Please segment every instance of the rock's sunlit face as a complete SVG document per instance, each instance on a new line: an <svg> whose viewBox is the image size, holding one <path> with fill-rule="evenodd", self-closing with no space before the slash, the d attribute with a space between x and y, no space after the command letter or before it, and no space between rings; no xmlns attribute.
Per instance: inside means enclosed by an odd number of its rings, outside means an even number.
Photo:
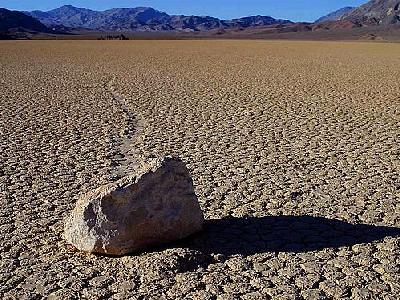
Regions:
<svg viewBox="0 0 400 300"><path fill-rule="evenodd" d="M81 197L65 223L64 230L64 236L67 242L82 251L93 253L111 255L125 255L147 250L151 247L158 246L185 238L201 230L204 222L204 218L194 191L192 180L184 162L177 157L167 156L138 163L134 171L117 182L103 186Z"/></svg>
<svg viewBox="0 0 400 300"><path fill-rule="evenodd" d="M400 77L400 44L347 42L246 41L34 41L0 42L0 232L1 274L0 295L5 298L44 297L51 295L57 298L145 298L150 294L156 299L209 299L328 298L394 299L398 296L399 226L399 207L400 99L398 82ZM81 195L101 185L116 181L133 170L136 159L144 160L169 154L181 156L192 176L195 190L206 220L203 232L186 240L132 256L117 258L88 255L73 251L62 239L64 219L71 211Z"/></svg>

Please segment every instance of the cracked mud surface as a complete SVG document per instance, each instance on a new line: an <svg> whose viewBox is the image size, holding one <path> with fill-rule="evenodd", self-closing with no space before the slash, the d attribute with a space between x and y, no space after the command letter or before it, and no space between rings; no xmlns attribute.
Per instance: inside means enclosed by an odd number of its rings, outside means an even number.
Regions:
<svg viewBox="0 0 400 300"><path fill-rule="evenodd" d="M398 83L400 76L400 44L237 41L207 41L37 42L1 42L0 53L0 236L0 297L6 299L270 299L396 299L400 291L400 94ZM185 160L192 174L201 206L208 220L202 233L183 241L134 255L118 258L103 257L76 252L62 241L63 219L73 207L80 194L124 175L137 161L163 154L177 154Z"/></svg>

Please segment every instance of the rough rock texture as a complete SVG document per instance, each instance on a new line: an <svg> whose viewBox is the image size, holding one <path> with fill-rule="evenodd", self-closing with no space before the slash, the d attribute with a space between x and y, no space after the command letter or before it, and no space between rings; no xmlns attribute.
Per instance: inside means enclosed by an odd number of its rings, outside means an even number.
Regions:
<svg viewBox="0 0 400 300"><path fill-rule="evenodd" d="M136 251L146 247L183 238L201 230L204 219L194 191L192 180L184 163L179 158L167 157L163 159L156 159L147 164L141 166L135 173L116 182L99 188L81 197L71 215L67 218L64 231L66 240L81 250L90 252L121 255Z"/></svg>
<svg viewBox="0 0 400 300"><path fill-rule="evenodd" d="M356 9L343 16L342 20L348 20L362 24L363 26L374 25L381 25L400 24L400 0L372 0Z"/></svg>

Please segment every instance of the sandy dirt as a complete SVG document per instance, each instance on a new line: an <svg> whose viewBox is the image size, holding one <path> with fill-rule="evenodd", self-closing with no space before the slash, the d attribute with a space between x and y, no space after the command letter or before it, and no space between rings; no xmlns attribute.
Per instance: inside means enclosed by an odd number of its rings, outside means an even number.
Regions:
<svg viewBox="0 0 400 300"><path fill-rule="evenodd" d="M7 299L382 299L397 299L400 290L400 44L335 42L253 41L24 41L0 43L0 298ZM82 193L121 177L140 160L166 154L179 155L188 165L207 221L203 232L184 241L125 257L104 257L76 252L62 240L63 220Z"/></svg>

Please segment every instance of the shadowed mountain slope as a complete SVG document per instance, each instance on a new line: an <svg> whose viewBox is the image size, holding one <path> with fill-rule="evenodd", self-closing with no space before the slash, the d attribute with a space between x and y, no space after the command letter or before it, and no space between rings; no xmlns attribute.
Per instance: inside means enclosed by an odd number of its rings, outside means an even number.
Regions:
<svg viewBox="0 0 400 300"><path fill-rule="evenodd" d="M11 11L0 7L0 32L20 31L41 32L47 32L48 28L35 18L28 16L23 13L16 11Z"/></svg>

